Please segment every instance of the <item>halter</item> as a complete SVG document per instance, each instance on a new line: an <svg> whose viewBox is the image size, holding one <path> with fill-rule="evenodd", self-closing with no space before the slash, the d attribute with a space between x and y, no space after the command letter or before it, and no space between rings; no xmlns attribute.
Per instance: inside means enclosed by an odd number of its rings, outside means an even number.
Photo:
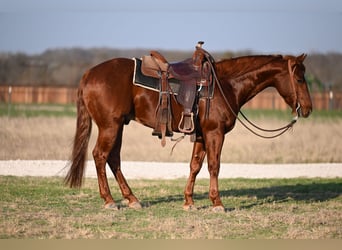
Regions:
<svg viewBox="0 0 342 250"><path fill-rule="evenodd" d="M245 124L238 116L231 106L226 97L224 93L220 82L218 79L215 71L211 61L209 60L208 60L210 63L215 81L216 82L220 92L226 104L232 113L239 122L248 130L255 135L265 139L270 139L275 138L283 134L287 131L293 127L293 126L297 121L299 116L299 112L300 108L301 108L300 103L297 102L296 112L296 116L293 117L291 122L284 126L276 129L264 129L256 125L252 122L243 114L241 110L239 112L242 116L250 125L259 130L263 132L274 133L274 132L278 132L280 133L274 135L268 136L262 135L252 129ZM294 74L296 67L296 65L292 71L291 68L291 62L289 58L288 60L288 73L289 71L291 85L293 89L295 97L295 100L297 100L297 96L296 91L294 79Z"/></svg>
<svg viewBox="0 0 342 250"><path fill-rule="evenodd" d="M294 75L297 65L294 66L293 71L291 68L291 61L292 60L288 59L288 69L290 77L291 87L292 87L295 98L296 103L297 101L296 112L296 116L293 117L293 119L297 120L299 116L299 111L301 107L299 102L296 100L298 99L297 95L296 88L294 80Z"/></svg>

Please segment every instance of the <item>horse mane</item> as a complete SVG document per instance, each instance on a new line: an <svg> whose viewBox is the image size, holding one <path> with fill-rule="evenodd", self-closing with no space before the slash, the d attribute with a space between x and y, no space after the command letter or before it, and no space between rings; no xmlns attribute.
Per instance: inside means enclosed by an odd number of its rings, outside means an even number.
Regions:
<svg viewBox="0 0 342 250"><path fill-rule="evenodd" d="M216 62L215 67L219 71L221 76L225 77L234 78L240 77L259 69L263 66L272 62L276 60L282 60L286 58L281 55L251 55L249 56L245 56L221 60Z"/></svg>

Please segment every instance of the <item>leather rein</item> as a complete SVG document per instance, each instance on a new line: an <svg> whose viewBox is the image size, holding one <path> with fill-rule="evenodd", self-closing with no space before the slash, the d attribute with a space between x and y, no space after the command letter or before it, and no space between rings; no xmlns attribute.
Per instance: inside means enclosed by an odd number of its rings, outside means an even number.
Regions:
<svg viewBox="0 0 342 250"><path fill-rule="evenodd" d="M223 91L220 81L219 81L214 68L211 58L212 58L209 53L205 51L205 55L207 59L210 64L215 81L216 82L220 92L227 106L239 122L248 130L255 135L262 138L267 139L272 139L280 136L293 127L293 125L297 122L299 115L300 105L301 104L297 103L296 112L296 116L294 116L290 123L286 125L276 129L265 129L258 126L249 120L241 110L239 110L239 112L244 119L253 127L257 130L259 130L259 132L254 131L254 130L247 125L236 113L231 106L226 97ZM288 61L288 69L290 76L291 83L295 96L296 94L294 79L294 73L296 68L295 66L293 70L291 70L291 62L289 58ZM273 133L278 132L277 134L273 135L264 135L260 134L260 131L269 133Z"/></svg>

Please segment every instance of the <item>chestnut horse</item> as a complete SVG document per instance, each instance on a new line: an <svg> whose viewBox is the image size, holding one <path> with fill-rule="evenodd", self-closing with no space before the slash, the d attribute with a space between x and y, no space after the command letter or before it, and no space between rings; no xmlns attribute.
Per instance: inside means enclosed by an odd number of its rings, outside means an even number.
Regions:
<svg viewBox="0 0 342 250"><path fill-rule="evenodd" d="M98 127L99 133L93 153L97 173L100 195L104 200L105 208L117 209L108 185L105 166L107 162L119 185L123 196L128 202L128 206L132 208L141 208L140 202L132 192L121 170L121 160L120 155L124 125L128 124L130 120L134 120L146 126L153 128L155 124L155 113L159 98L159 93L132 84L134 68L134 60L126 58L116 58L100 64L92 68L85 73L80 83L77 100L77 125L73 148L71 165L64 182L72 187L81 187L84 175L85 163L92 122L93 119ZM234 127L239 110L248 101L264 89L268 87L274 87L292 110L294 116L308 117L312 110L312 103L304 76L305 70L303 63L306 56L271 56L248 56L224 60L214 63L216 75L216 81L213 98L211 99L209 117L206 116L206 99L200 99L198 104L197 129L197 138L194 143L190 167L190 174L184 192L185 200L184 209L190 209L194 207L193 194L196 176L200 171L204 159L207 154L208 167L210 178L209 197L212 202L214 211L225 211L219 195L218 178L220 167L220 157L225 135ZM171 100L173 121L172 128L174 132L178 132L178 125L181 118L182 108L172 97Z"/></svg>

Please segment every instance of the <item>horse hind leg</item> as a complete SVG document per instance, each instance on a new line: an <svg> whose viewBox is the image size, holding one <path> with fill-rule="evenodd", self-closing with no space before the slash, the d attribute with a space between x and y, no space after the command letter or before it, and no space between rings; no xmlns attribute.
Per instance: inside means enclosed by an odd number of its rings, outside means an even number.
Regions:
<svg viewBox="0 0 342 250"><path fill-rule="evenodd" d="M193 199L194 187L196 179L196 178L202 167L202 166L206 153L203 142L195 142L193 148L192 156L190 166L190 172L184 192L185 204L184 202L183 209L186 210L191 210L195 208Z"/></svg>
<svg viewBox="0 0 342 250"><path fill-rule="evenodd" d="M110 152L116 139L117 131L119 129L115 129L115 127L111 127L109 128L99 128L99 132L96 144L93 151L93 155L96 167L100 195L102 199L104 199L105 204L105 208L114 209L118 209L112 197L108 183L106 172L106 162Z"/></svg>
<svg viewBox="0 0 342 250"><path fill-rule="evenodd" d="M121 170L121 159L120 154L122 143L122 141L123 125L119 130L117 138L112 149L110 153L107 161L111 169L120 188L122 195L124 199L128 200L128 206L131 208L138 209L142 208L142 207L139 201L134 195L127 182Z"/></svg>

